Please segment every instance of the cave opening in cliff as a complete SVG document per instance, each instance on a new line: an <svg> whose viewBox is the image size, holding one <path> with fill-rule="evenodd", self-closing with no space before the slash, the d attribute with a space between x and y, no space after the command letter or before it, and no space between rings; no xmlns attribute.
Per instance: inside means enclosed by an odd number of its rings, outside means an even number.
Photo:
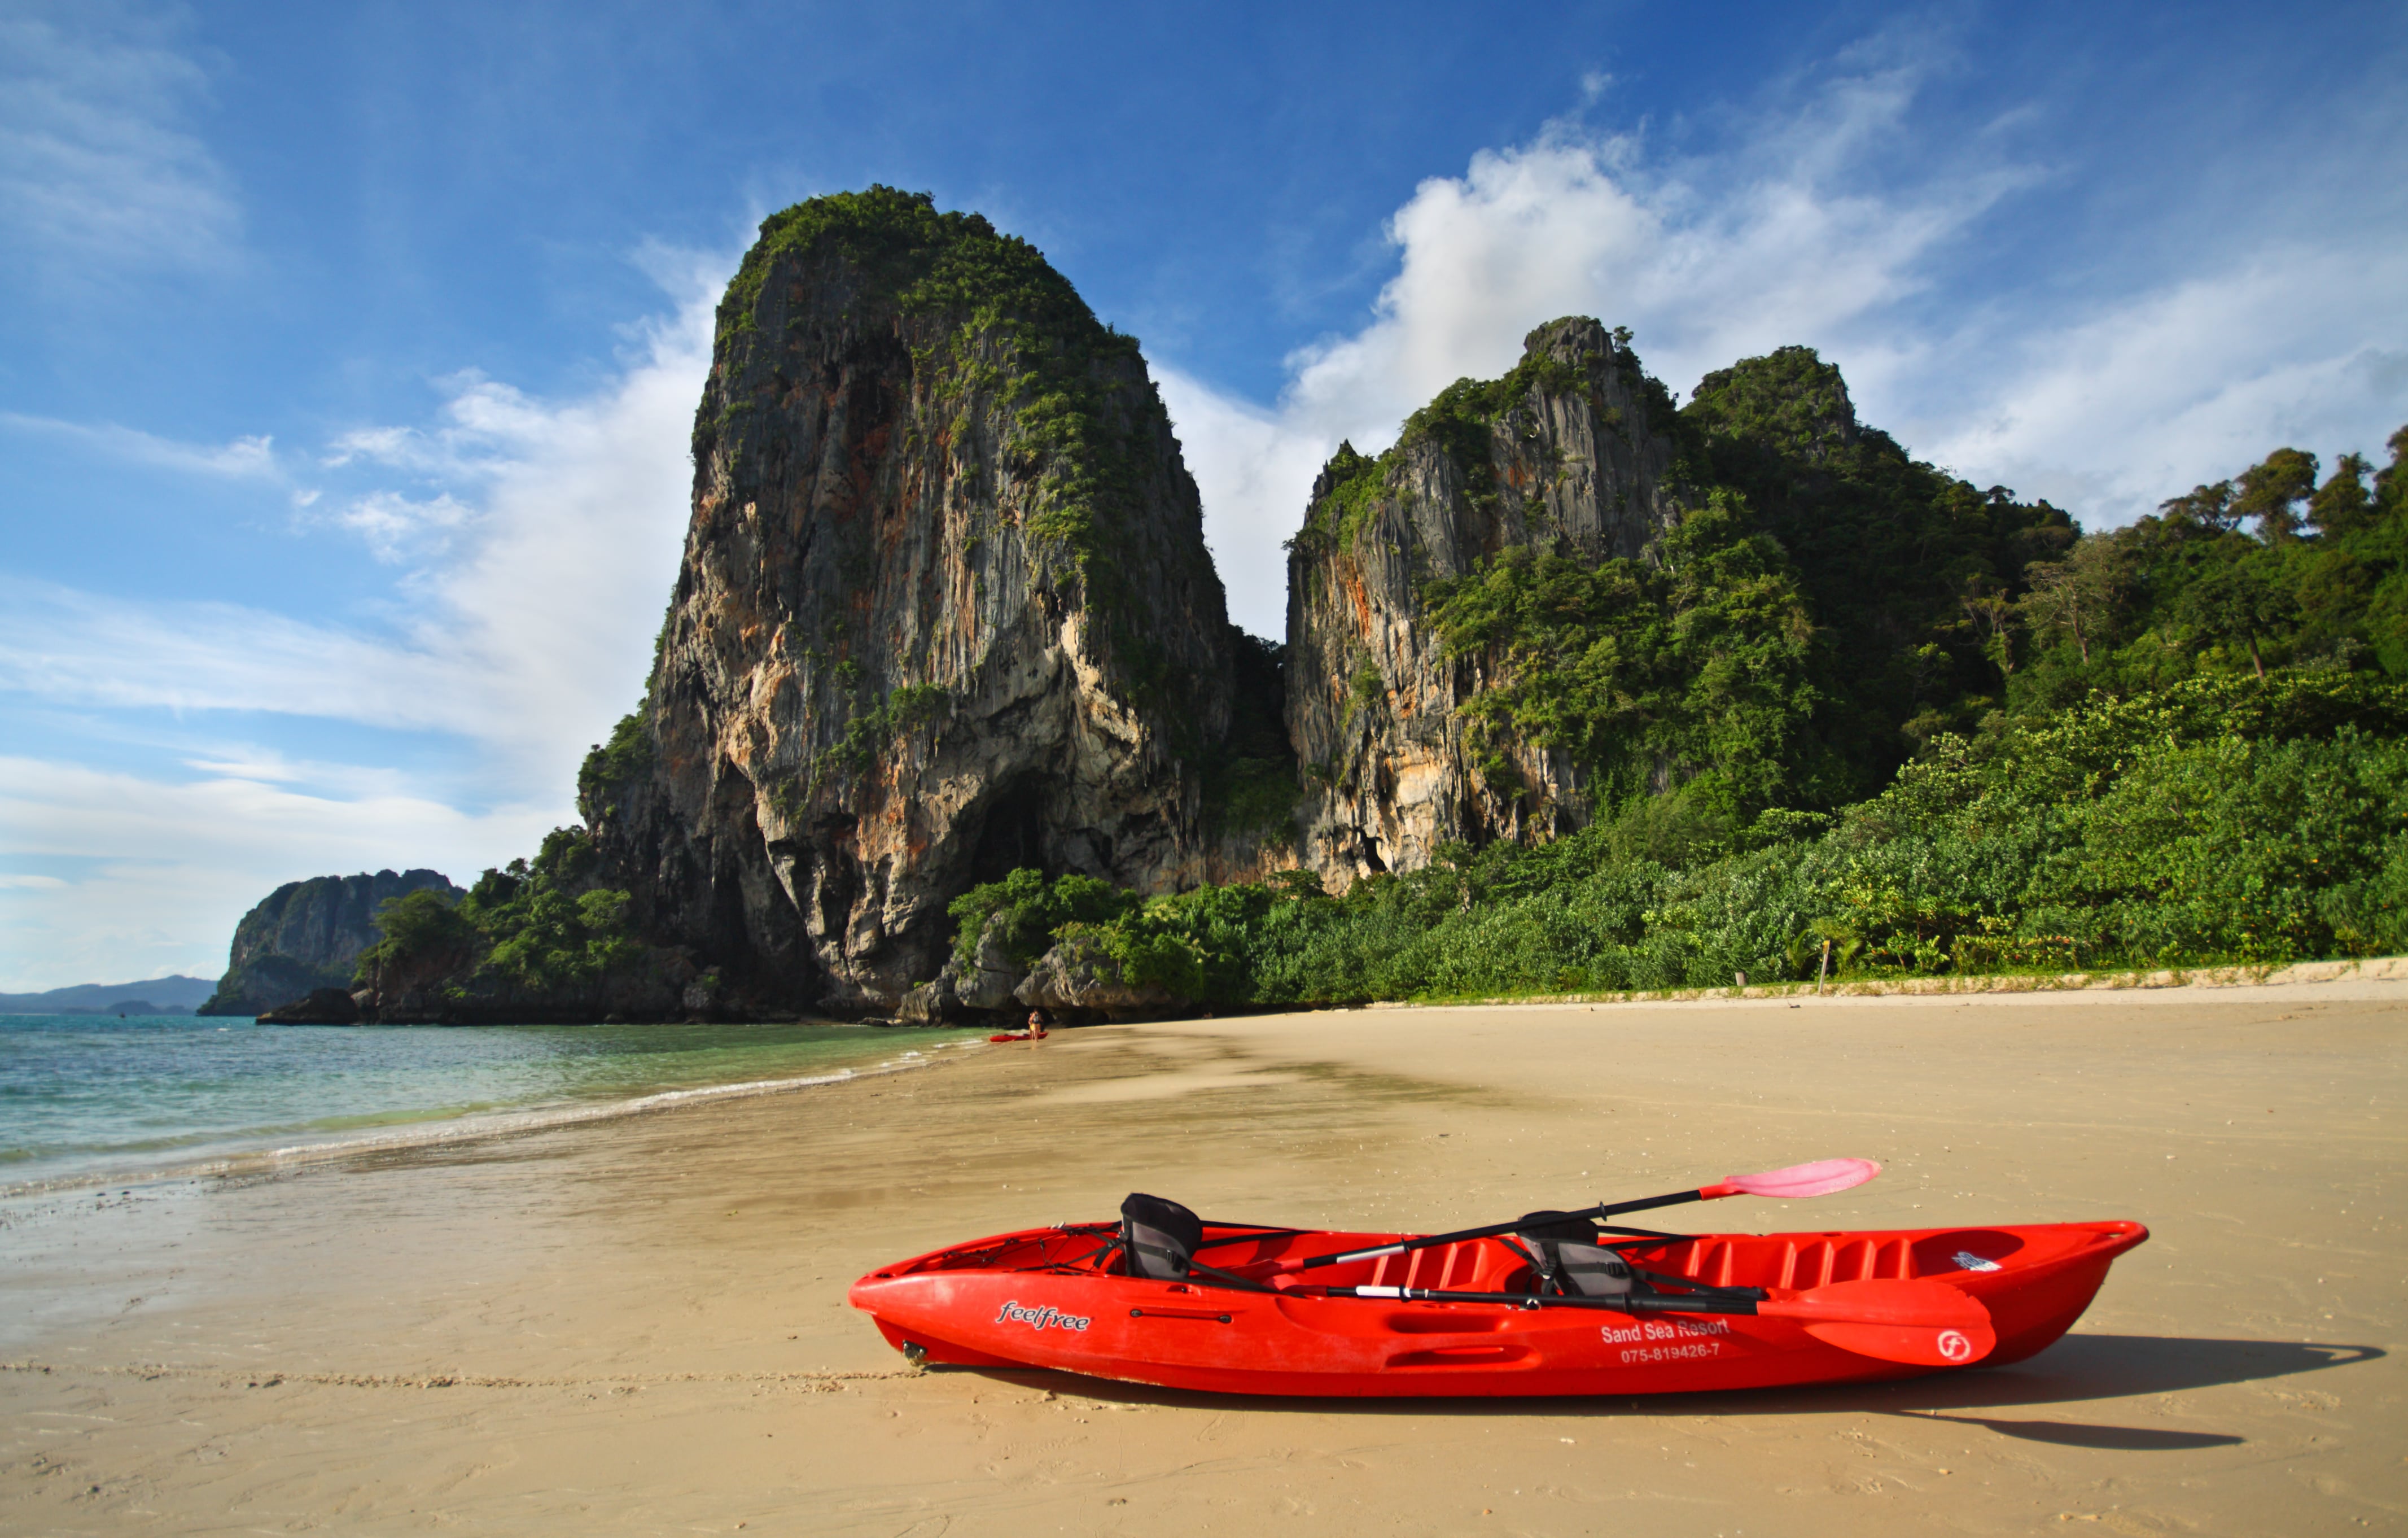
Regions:
<svg viewBox="0 0 2408 1538"><path fill-rule="evenodd" d="M969 875L972 884L1000 881L1016 869L1037 868L1050 879L1059 873L1047 853L1046 790L1039 777L1025 774L1006 782L994 792L979 813L979 830L973 848Z"/></svg>

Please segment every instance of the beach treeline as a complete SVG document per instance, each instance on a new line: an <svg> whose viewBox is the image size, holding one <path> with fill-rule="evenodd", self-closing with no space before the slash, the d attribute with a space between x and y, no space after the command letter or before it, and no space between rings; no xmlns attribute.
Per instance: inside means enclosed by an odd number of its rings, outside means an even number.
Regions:
<svg viewBox="0 0 2408 1538"><path fill-rule="evenodd" d="M953 910L969 935L1001 913L1019 956L1084 934L1120 963L1127 981L1211 1005L1253 1005L1677 988L1816 979L2085 970L2260 962L2408 953L2408 687L2367 675L2328 671L2196 680L2123 700L2105 697L1977 737L1943 736L1879 796L1833 814L1774 808L1740 826L1674 794L1637 800L1612 820L1542 845L1451 846L1424 870L1369 877L1333 898L1306 871L1146 900L1079 875L1048 882L1033 870L972 890Z"/></svg>

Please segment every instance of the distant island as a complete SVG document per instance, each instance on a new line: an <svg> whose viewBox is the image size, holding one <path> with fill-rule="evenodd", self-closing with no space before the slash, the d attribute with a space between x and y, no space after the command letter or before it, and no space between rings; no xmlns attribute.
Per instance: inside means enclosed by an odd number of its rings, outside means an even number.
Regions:
<svg viewBox="0 0 2408 1538"><path fill-rule="evenodd" d="M692 525L644 697L580 771L580 824L473 884L379 898L378 934L321 1002L344 1018L408 1021L792 1016L806 1010L943 1021L1044 1007L1077 1017L1282 1004L1684 986L1801 978L2256 962L2408 950L2408 428L2389 439L2389 466L2283 449L2124 529L2085 536L2059 509L1955 479L1857 419L1841 371L1800 346L1735 362L1678 399L1644 368L1630 333L1582 316L1540 325L1507 375L1440 391L1376 457L1341 444L1298 510L1282 642L1230 625L1193 482L1136 341L1106 326L1029 244L920 195L875 188L813 199L769 218L719 307L713 363L695 422Z"/></svg>
<svg viewBox="0 0 2408 1538"><path fill-rule="evenodd" d="M80 985L39 992L0 994L0 1013L57 1014L168 1014L192 1013L217 989L215 981L177 975L122 984Z"/></svg>

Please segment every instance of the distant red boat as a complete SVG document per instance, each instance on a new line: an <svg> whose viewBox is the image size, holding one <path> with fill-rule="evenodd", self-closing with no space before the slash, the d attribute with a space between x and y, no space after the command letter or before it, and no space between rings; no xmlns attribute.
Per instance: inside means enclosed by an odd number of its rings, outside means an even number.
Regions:
<svg viewBox="0 0 2408 1538"><path fill-rule="evenodd" d="M1647 1237L1549 1246L1509 1234L1412 1247L1413 1237L1198 1222L1163 1268L1128 1217L1122 1224L1079 1224L1005 1234L901 1261L859 1279L849 1295L891 1343L915 1359L975 1367L1037 1367L1184 1389L1297 1396L1620 1395L1869 1381L2024 1359L2057 1341L2085 1313L2115 1258L2147 1239L2142 1225L2124 1221L1981 1228ZM1582 1255L1621 1267L1602 1297L1559 1284ZM1391 1253L1317 1266L1315 1258L1383 1248Z"/></svg>

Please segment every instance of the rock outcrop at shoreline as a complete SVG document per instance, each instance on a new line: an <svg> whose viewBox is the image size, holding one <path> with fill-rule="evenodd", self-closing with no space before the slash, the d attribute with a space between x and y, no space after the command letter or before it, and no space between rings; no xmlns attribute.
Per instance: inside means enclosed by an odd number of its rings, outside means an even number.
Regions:
<svg viewBox="0 0 2408 1538"><path fill-rule="evenodd" d="M228 967L213 995L195 1013L207 1016L254 1016L294 1002L320 989L348 990L356 958L377 939L374 918L383 902L420 890L437 891L454 900L465 894L439 871L417 870L314 878L281 885L245 914L234 933Z"/></svg>
<svg viewBox="0 0 2408 1538"><path fill-rule="evenodd" d="M1314 484L1304 525L1289 548L1287 725L1306 776L1304 862L1338 885L1381 870L1418 869L1440 842L1546 838L1585 823L1591 808L1570 755L1516 740L1485 772L1468 746L1458 710L1488 683L1478 658L1451 655L1426 612L1430 583L1466 576L1507 549L1547 552L1592 567L1612 557L1638 558L1680 515L1670 483L1674 452L1671 400L1597 320L1568 317L1530 332L1518 368L1492 385L1464 381L1409 421L1397 447L1374 460L1342 446Z"/></svg>
<svg viewBox="0 0 2408 1538"><path fill-rule="evenodd" d="M769 219L720 308L713 364L695 426L693 522L645 701L590 763L580 784L585 816L644 933L708 958L746 1009L888 1009L939 970L951 940L944 904L967 886L1025 866L1085 872L1145 892L1171 889L1245 868L1213 834L1206 764L1229 751L1233 635L1202 533L1199 499L1135 340L1106 328L1036 250L972 215L939 212L925 197L875 190L816 199Z"/></svg>

